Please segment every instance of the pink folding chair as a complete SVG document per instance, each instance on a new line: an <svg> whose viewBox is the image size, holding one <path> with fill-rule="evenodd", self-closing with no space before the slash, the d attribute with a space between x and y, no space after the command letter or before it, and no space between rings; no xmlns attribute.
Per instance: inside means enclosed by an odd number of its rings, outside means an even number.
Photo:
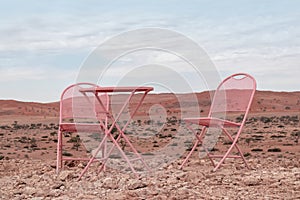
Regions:
<svg viewBox="0 0 300 200"><path fill-rule="evenodd" d="M249 170L249 167L241 150L237 143L244 126L256 89L256 80L251 76L244 73L237 73L239 74L234 74L223 80L216 90L213 99L209 113L207 117L193 118L185 118L184 120L187 126L195 135L195 141L192 148L183 162L180 168L184 166L198 145L201 144L202 150L208 157L212 163L214 167L213 171L216 171L224 162L226 158L241 158ZM217 155L212 153L211 151L218 141L218 137L220 133L225 133L231 144L224 154ZM221 160L216 162L216 158ZM233 149L237 150L234 154ZM200 127L201 131L197 131Z"/></svg>
<svg viewBox="0 0 300 200"><path fill-rule="evenodd" d="M99 134L100 138L104 138L105 132L107 125L107 117L104 109L102 109L95 99L95 94L86 94L79 91L85 88L97 87L97 85L90 83L78 83L69 86L62 92L60 100L60 114L58 135L57 152L57 163L56 172L58 173L63 167L63 161L88 161L91 159L87 157L73 157L63 156L64 145L63 140L63 133L80 133L80 135L89 134ZM109 110L109 97L107 94L103 94L99 97L104 103L105 109ZM102 158L96 159L93 161L102 161L105 155L105 145L103 145L102 150Z"/></svg>

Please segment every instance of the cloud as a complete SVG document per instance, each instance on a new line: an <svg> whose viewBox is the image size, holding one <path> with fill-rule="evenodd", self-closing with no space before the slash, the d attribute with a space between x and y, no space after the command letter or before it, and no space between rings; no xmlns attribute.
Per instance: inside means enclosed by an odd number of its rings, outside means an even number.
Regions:
<svg viewBox="0 0 300 200"><path fill-rule="evenodd" d="M77 72L76 70L56 69L51 67L42 67L38 68L30 67L21 67L17 67L3 68L2 66L0 69L0 82L23 81L22 80L26 81L27 80L48 80L53 79L51 80L68 79L73 78L76 76Z"/></svg>
<svg viewBox="0 0 300 200"><path fill-rule="evenodd" d="M224 2L210 1L189 1L189 3L178 1L152 1L141 3L137 1L78 1L70 3L66 1L54 2L40 2L32 1L20 2L13 1L1 2L0 13L0 78L2 83L24 80L24 86L28 80L60 80L52 83L54 88L56 84L61 84L64 78L70 82L76 78L78 68L88 55L94 49L105 40L121 32L144 27L159 27L177 31L191 38L204 48L223 76L240 71L250 72L259 79L261 89L283 89L296 88L299 75L300 55L300 5L295 1L244 1L243 5L239 2L232 0ZM172 55L160 52L161 53L151 53L146 56L132 55L121 59L118 67L112 69L108 77L114 78L121 73L127 73L130 65L139 66L151 63L165 65L170 65L180 73L192 73L192 69L188 67L182 67L184 63ZM284 84L279 83L279 74L285 74L281 79ZM123 44L119 44L118 49ZM175 39L172 43L176 43Z"/></svg>

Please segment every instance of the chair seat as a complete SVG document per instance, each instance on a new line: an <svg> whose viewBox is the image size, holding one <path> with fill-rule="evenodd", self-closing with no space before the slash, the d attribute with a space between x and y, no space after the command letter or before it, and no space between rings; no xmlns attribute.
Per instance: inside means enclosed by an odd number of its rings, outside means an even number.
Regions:
<svg viewBox="0 0 300 200"><path fill-rule="evenodd" d="M81 131L86 131L84 132L91 131L95 131L97 132L102 130L100 124L94 123L66 123L62 123L58 126L60 126L61 131L76 132Z"/></svg>
<svg viewBox="0 0 300 200"><path fill-rule="evenodd" d="M222 119L211 117L204 117L202 118L185 118L184 121L190 123L196 124L208 127L238 127L242 124L234 122Z"/></svg>

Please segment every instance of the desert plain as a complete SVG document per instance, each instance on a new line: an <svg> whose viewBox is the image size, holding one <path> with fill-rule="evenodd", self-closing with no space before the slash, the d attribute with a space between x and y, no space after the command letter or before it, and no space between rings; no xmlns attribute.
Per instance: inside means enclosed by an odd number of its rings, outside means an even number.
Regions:
<svg viewBox="0 0 300 200"><path fill-rule="evenodd" d="M238 143L242 150L251 169L247 169L240 159L229 159L217 172L212 172L213 167L207 158L199 158L197 150L183 169L178 169L187 152L185 152L176 159L148 173L136 177L131 173L124 173L109 167L103 172L96 174L96 166L92 166L79 182L77 180L78 176L85 165L83 162L64 162L64 169L57 175L55 171L56 165L56 156L57 134L59 118L59 102L48 103L21 102L13 100L0 100L0 199L135 199L296 199L300 199L300 104L300 92L285 92L257 91L255 95L247 121ZM175 94L149 94L127 130L128 136L140 152L152 152L162 148L171 141L179 126L183 110ZM64 139L64 156L90 156L90 152L76 134L65 134ZM195 106L199 106L201 115L205 116L208 112L210 104L210 97L208 92L197 93L199 104L185 105L185 113L193 112ZM221 154L231 143L221 136L213 151ZM163 109L164 116L161 120L159 110L155 118L149 118L149 110ZM151 137L139 138L137 134L146 135L150 133ZM188 94L180 94L182 98L189 98ZM186 150L190 149L190 144L186 143ZM133 98L132 106L137 103ZM172 145L176 148L176 144Z"/></svg>

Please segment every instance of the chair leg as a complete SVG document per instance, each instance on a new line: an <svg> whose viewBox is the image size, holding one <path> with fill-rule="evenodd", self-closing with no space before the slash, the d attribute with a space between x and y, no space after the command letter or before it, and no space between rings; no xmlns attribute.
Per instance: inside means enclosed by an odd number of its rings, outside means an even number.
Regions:
<svg viewBox="0 0 300 200"><path fill-rule="evenodd" d="M107 155L107 139L105 139L104 144L102 150L102 159L105 159ZM103 165L103 169L105 172L106 168L105 165Z"/></svg>
<svg viewBox="0 0 300 200"><path fill-rule="evenodd" d="M247 169L251 169L250 168L241 150L237 144L235 142L235 147L236 147L241 157L247 168Z"/></svg>
<svg viewBox="0 0 300 200"><path fill-rule="evenodd" d="M245 165L247 168L247 169L251 169L250 168L243 154L241 153L240 152L242 160L244 161Z"/></svg>
<svg viewBox="0 0 300 200"><path fill-rule="evenodd" d="M114 148L115 147L117 147L120 152L130 168L135 174L137 174L136 171L132 165L130 161L122 149L118 144L121 138L124 138L125 141L129 146L133 152L133 153L139 158L135 160L140 160L149 173L151 170L147 164L142 157L134 147L128 138L124 133L124 127L123 127L122 131L118 125L115 125L119 133L117 139L114 139L113 136L110 136L110 137L114 144L113 145L107 154L108 155L110 155ZM107 159L106 158L100 167L99 166L98 173L99 173L103 170L107 161ZM108 159L108 156L107 157Z"/></svg>
<svg viewBox="0 0 300 200"><path fill-rule="evenodd" d="M116 148L117 146L117 148L121 154L122 156L126 161L129 167L134 174L138 177L136 170L135 170L130 161L123 150L122 149L118 143L118 142L122 136L122 134L121 132L116 140L115 140L113 136L111 135L109 135L109 136L113 142L114 144L110 151L109 151L108 155L110 155L115 146ZM124 139L124 136L123 137Z"/></svg>
<svg viewBox="0 0 300 200"><path fill-rule="evenodd" d="M179 168L180 169L182 169L184 165L188 160L198 145L200 143L201 143L203 137L206 132L206 128L204 125L203 127L200 134L195 130L193 128L191 125L191 124L188 123L187 126L188 129L192 131L192 132L195 136L196 142L195 142L193 147L192 149L187 156Z"/></svg>
<svg viewBox="0 0 300 200"><path fill-rule="evenodd" d="M215 166L216 168L216 163L215 162L210 155L210 154L207 150L206 148L205 150L207 154L207 158L208 157L214 168Z"/></svg>
<svg viewBox="0 0 300 200"><path fill-rule="evenodd" d="M146 168L148 172L149 171L150 172L151 170L142 157L135 148L132 144L128 138L125 134L123 128L122 130L117 126L116 126L120 133L120 135L121 137L116 140L118 143L122 136L128 145L129 143L129 145L131 149L138 158ZM126 126L125 127L126 129Z"/></svg>
<svg viewBox="0 0 300 200"><path fill-rule="evenodd" d="M200 142L197 138L196 140L193 147L183 162L179 168L180 169L182 169L184 165L188 160L196 148Z"/></svg>
<svg viewBox="0 0 300 200"><path fill-rule="evenodd" d="M121 154L123 158L127 163L132 172L138 177L136 170L135 170L130 161L123 150L122 149L118 143L118 142L121 138L121 137L125 138L125 139L137 156L139 156L139 157L146 168L150 171L150 170L147 164L144 162L143 161L142 157L140 156L136 150L132 145L130 142L123 133L120 133L116 140L110 133L108 136L113 143L113 145L108 152L105 159L103 161L97 172L98 173L99 173L104 169L109 156L112 152L115 147L117 147L117 148ZM79 178L80 179L85 172L87 170L83 171ZM98 153L99 150L97 149L96 153Z"/></svg>
<svg viewBox="0 0 300 200"><path fill-rule="evenodd" d="M228 150L222 158L218 163L216 167L212 170L215 172L221 165L229 155L233 148L236 147L240 155L240 159L241 157L244 162L247 168L249 169L249 167L240 149L236 143L237 141L235 140ZM237 158L239 158L238 156Z"/></svg>
<svg viewBox="0 0 300 200"><path fill-rule="evenodd" d="M237 144L237 138L233 139L233 138L228 132L226 129L222 128L223 131L228 137L232 142L232 144L228 151L226 153L215 168L214 169L213 171L215 171L219 168L221 164L225 162L225 160L234 147L239 151L237 152L241 155L240 156L248 169L250 169L250 167L249 167L247 162L241 150ZM237 135L239 135L241 131L240 129Z"/></svg>
<svg viewBox="0 0 300 200"><path fill-rule="evenodd" d="M221 159L218 163L217 166L213 169L214 173L221 165L225 160L231 151L233 147L233 144Z"/></svg>
<svg viewBox="0 0 300 200"><path fill-rule="evenodd" d="M85 173L88 169L91 164L92 164L100 150L101 150L102 147L103 149L103 145L107 137L107 134L106 134L96 150L94 154L87 164L86 166L82 171L78 178L78 182Z"/></svg>
<svg viewBox="0 0 300 200"><path fill-rule="evenodd" d="M56 171L57 175L59 173L62 167L62 132L59 128L58 132L58 136L57 149L57 158Z"/></svg>

